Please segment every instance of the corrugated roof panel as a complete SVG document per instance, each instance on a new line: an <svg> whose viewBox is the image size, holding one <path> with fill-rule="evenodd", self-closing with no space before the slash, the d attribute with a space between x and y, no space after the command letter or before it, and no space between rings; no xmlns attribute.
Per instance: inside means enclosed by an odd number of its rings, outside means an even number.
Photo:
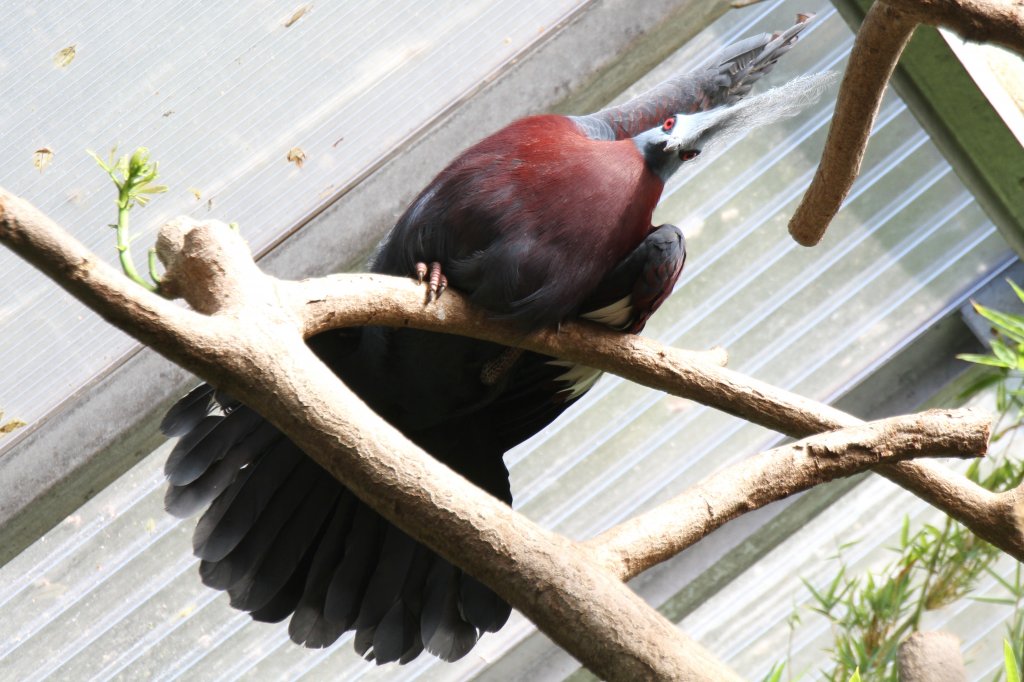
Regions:
<svg viewBox="0 0 1024 682"><path fill-rule="evenodd" d="M0 144L0 186L29 199L97 253L115 262L114 242L107 226L115 217L113 186L85 151L92 148L103 156L115 145L126 153L145 143L160 163L161 181L173 189L132 215L140 246L152 242L158 225L178 214L236 220L255 251L265 247L324 204L463 95L473 90L585 0L409 3L402 0L344 3L265 2L213 4L191 1L122 7L112 13L108 4L93 1L6 5L0 12L0 24L5 25L5 46L0 52L0 79L8 96L0 104L0 128L8 132ZM0 265L0 410L33 425L71 394L137 346L133 341L97 318L8 250L1 250ZM53 151L52 163L41 172L33 166L33 152L44 147ZM76 55L67 67L55 67L54 55L73 44ZM285 158L292 147L302 148L307 158L300 169ZM144 269L145 246L134 255ZM285 26L303 6L309 12Z"/></svg>
<svg viewBox="0 0 1024 682"><path fill-rule="evenodd" d="M888 97L883 107L862 176L823 244L812 250L796 246L785 231L786 222L813 172L832 108L831 98L792 120L749 135L721 158L670 184L656 218L684 227L690 257L678 289L648 326L648 335L681 347L728 346L733 368L820 399L828 399L885 360L886 353L928 323L967 288L1009 259L1006 245L898 98ZM489 635L459 664L442 664L424 655L405 668L369 666L355 656L347 639L330 650L310 651L288 644L285 627L256 624L228 607L226 597L201 587L190 551L191 522L179 523L162 513L162 466L166 445L0 571L0 607L27 616L0 622L0 664L27 680L45 673L76 679L465 679L492 671L513 646L529 640L529 654L547 666L530 677L553 679L575 666L565 655L550 661L542 656L551 645L532 638L533 627L517 614L499 634ZM542 524L582 538L674 494L719 467L764 446L776 436L737 419L606 376L588 396L542 434L508 455L517 507ZM683 625L746 672L758 672L779 649L777 629L799 587L794 573L772 582L765 577L792 570L784 553L775 553L687 620ZM784 25L809 3L776 1L729 14L633 88L642 89L700 58L709 45ZM824 0L817 1L818 22L771 76L776 84L800 72L840 68L851 43L850 31ZM823 520L793 538L810 557L833 551L834 532ZM875 506L874 515L908 508L905 502L877 502L863 486L852 494ZM669 576L659 587L660 600L675 588ZM809 635L805 651L812 652L818 633Z"/></svg>

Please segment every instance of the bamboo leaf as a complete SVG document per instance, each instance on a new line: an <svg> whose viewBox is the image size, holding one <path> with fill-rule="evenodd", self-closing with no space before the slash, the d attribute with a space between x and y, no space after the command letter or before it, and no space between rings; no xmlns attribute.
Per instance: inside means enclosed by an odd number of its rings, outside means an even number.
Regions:
<svg viewBox="0 0 1024 682"><path fill-rule="evenodd" d="M1015 292L1020 300L1024 303L1024 289L1022 289L1015 283L1011 280L1007 278L1007 282Z"/></svg>
<svg viewBox="0 0 1024 682"><path fill-rule="evenodd" d="M991 347L996 357L1004 363L1006 367L1013 369L1018 368L1018 354L1013 351L998 339L993 339L991 343Z"/></svg>
<svg viewBox="0 0 1024 682"><path fill-rule="evenodd" d="M1002 331L1019 343L1024 342L1024 317L1008 313L997 311L980 304L974 303L974 308L980 315L994 324Z"/></svg>
<svg viewBox="0 0 1024 682"><path fill-rule="evenodd" d="M785 662L781 662L774 665L762 682L780 682L785 668Z"/></svg>
<svg viewBox="0 0 1024 682"><path fill-rule="evenodd" d="M1019 666L1009 641L1004 639L1004 657L1006 672L1007 682L1021 682Z"/></svg>
<svg viewBox="0 0 1024 682"><path fill-rule="evenodd" d="M998 372L993 372L990 370L984 370L984 374L973 381L966 387L962 390L958 397L964 399L971 397L981 392L985 389L1004 380L1004 373Z"/></svg>
<svg viewBox="0 0 1024 682"><path fill-rule="evenodd" d="M1017 365L1014 360L1014 365L1010 366L996 357L990 355L970 354L959 354L955 357L958 359L973 363L1009 369Z"/></svg>

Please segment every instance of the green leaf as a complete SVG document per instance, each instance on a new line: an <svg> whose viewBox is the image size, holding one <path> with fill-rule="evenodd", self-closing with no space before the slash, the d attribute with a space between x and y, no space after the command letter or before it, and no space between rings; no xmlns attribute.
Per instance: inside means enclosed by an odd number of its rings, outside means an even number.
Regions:
<svg viewBox="0 0 1024 682"><path fill-rule="evenodd" d="M1015 283L1011 280L1007 278L1007 282L1015 292L1020 300L1024 303L1024 289L1022 289Z"/></svg>
<svg viewBox="0 0 1024 682"><path fill-rule="evenodd" d="M767 676L763 680L762 682L780 682L785 668L785 662L780 662L775 664Z"/></svg>
<svg viewBox="0 0 1024 682"><path fill-rule="evenodd" d="M1019 343L1024 342L1024 317L1008 313L999 312L977 303L972 304L975 309L980 315L994 324L1001 331L1005 333Z"/></svg>
<svg viewBox="0 0 1024 682"><path fill-rule="evenodd" d="M861 677L859 671L859 667L855 669L853 674L850 678L849 682L861 682Z"/></svg>
<svg viewBox="0 0 1024 682"><path fill-rule="evenodd" d="M1016 359L1012 365L1008 365L996 357L990 355L970 354L958 354L956 358L965 361L985 365L1010 369L1016 366Z"/></svg>
<svg viewBox="0 0 1024 682"><path fill-rule="evenodd" d="M109 173L111 170L110 166L100 157L93 151L86 149L87 152L96 162L103 170Z"/></svg>
<svg viewBox="0 0 1024 682"><path fill-rule="evenodd" d="M1006 367L1013 369L1018 368L1018 354L1011 349L998 339L992 339L991 343L991 347L996 357L1004 363Z"/></svg>
<svg viewBox="0 0 1024 682"><path fill-rule="evenodd" d="M860 543L862 539L856 538L858 539L853 539L844 543L839 544L837 548L840 552L844 551Z"/></svg>
<svg viewBox="0 0 1024 682"><path fill-rule="evenodd" d="M1004 657L1006 672L1007 682L1021 682L1019 666L1009 641L1004 639Z"/></svg>
<svg viewBox="0 0 1024 682"><path fill-rule="evenodd" d="M1007 580L989 567L985 566L985 571L1010 593L1015 595L1017 591L1014 586ZM989 599L984 597L975 598L980 601Z"/></svg>

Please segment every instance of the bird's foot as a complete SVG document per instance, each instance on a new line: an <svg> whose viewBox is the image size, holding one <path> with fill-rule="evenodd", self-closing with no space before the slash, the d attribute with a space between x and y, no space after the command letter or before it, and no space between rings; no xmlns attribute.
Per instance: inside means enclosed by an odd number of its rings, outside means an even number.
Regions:
<svg viewBox="0 0 1024 682"><path fill-rule="evenodd" d="M423 283L426 279L428 288L427 295L427 303L431 303L439 298L447 288L448 284L447 278L442 272L441 264L437 261L428 264L420 262L416 264L415 268L418 282Z"/></svg>

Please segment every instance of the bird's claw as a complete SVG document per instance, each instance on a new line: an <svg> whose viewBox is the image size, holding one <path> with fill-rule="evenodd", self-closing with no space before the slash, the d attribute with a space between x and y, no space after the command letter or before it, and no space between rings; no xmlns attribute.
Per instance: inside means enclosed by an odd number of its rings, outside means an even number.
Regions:
<svg viewBox="0 0 1024 682"><path fill-rule="evenodd" d="M418 281L420 283L427 282L427 303L431 303L439 298L447 288L448 284L447 278L443 275L441 264L435 261L429 264L429 266L425 263L417 263L415 267Z"/></svg>

